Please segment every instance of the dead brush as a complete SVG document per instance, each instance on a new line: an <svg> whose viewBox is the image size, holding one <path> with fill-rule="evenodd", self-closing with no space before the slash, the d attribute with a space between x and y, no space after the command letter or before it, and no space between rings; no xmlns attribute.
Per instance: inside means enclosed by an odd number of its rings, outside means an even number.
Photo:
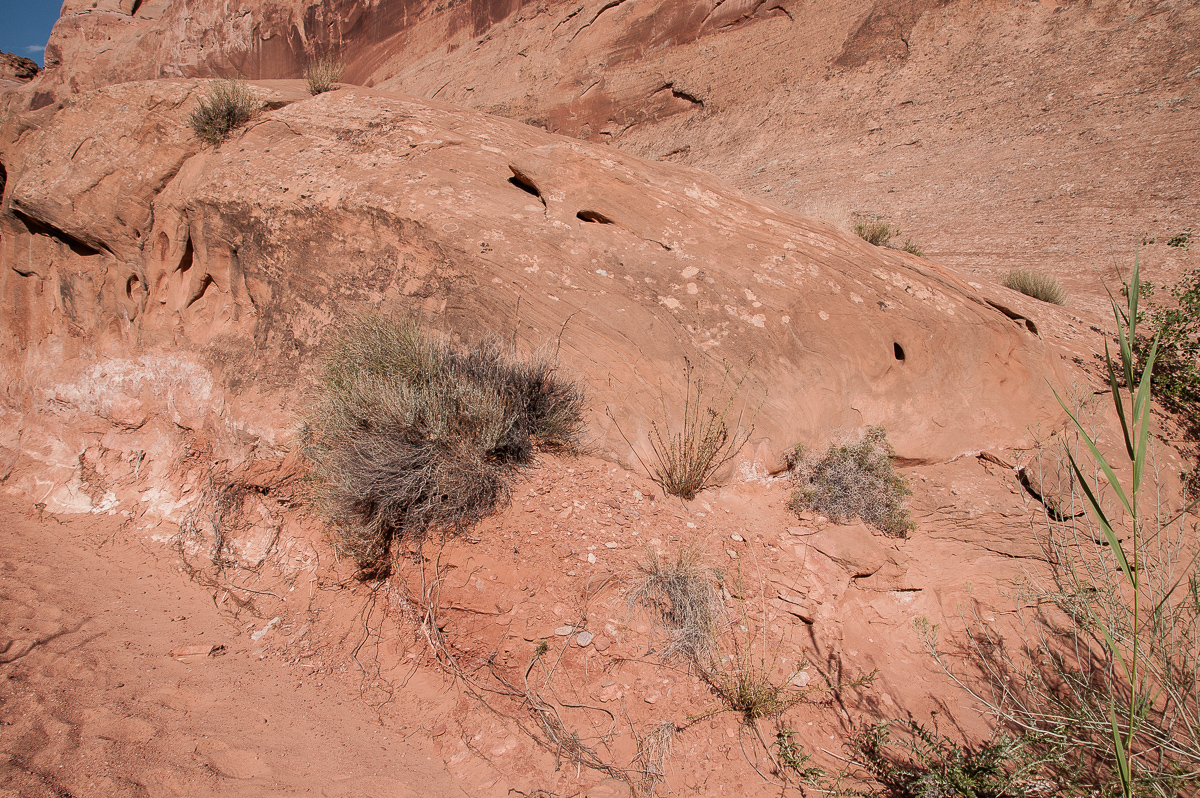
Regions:
<svg viewBox="0 0 1200 798"><path fill-rule="evenodd" d="M197 106L189 116L189 123L196 136L208 144L218 144L234 131L248 123L260 105L248 88L245 82L240 80L212 80L205 94L198 99Z"/></svg>
<svg viewBox="0 0 1200 798"><path fill-rule="evenodd" d="M310 459L316 480L315 503L338 530L338 551L352 557L366 575L384 571L393 540L401 538L421 539L429 529L461 530L510 501L512 480L519 469L533 465L537 449L574 451L581 441L584 398L578 383L562 378L551 358L543 353L522 361L510 347L492 339L464 349L425 333L415 322L370 317L358 320L327 352L323 376L298 436L302 452Z"/></svg>

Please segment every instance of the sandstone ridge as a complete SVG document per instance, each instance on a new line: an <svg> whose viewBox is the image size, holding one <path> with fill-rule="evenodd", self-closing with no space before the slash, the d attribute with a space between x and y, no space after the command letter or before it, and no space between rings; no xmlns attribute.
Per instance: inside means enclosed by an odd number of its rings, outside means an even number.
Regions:
<svg viewBox="0 0 1200 798"><path fill-rule="evenodd" d="M202 83L158 81L111 86L8 122L0 155L6 174L2 240L7 428L21 431L23 448L74 473L77 456L105 435L119 435L126 451L154 451L165 440L202 434L235 460L286 451L319 344L356 312L418 313L428 324L470 339L497 333L531 346L557 345L562 365L588 386L596 451L632 465L628 439L642 448L663 399L682 405L685 357L713 389L726 366L747 379L739 399L756 429L742 475L776 470L793 443L816 444L874 423L886 426L901 458L939 461L971 451L1024 444L1028 426L1057 418L1047 379L1055 380L1057 357L1039 337L1031 301L1001 289L985 294L931 262L868 244L826 225L741 195L710 175L678 166L655 163L452 106L371 90L347 89L308 99L297 83L262 83L253 88L268 110L219 148L200 148L184 121ZM31 445L43 427L51 439Z"/></svg>

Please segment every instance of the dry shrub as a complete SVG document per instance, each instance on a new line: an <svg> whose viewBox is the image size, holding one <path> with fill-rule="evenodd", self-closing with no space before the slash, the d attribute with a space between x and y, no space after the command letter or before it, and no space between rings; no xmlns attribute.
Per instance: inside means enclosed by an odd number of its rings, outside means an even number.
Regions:
<svg viewBox="0 0 1200 798"><path fill-rule="evenodd" d="M1003 286L1044 302L1060 305L1064 305L1067 298L1067 293L1053 276L1033 270L1020 269L1009 272L1002 281Z"/></svg>
<svg viewBox="0 0 1200 798"><path fill-rule="evenodd" d="M732 367L726 364L721 384L717 390L715 405L704 402L705 387L701 379L695 377L690 360L685 358L686 387L682 425L678 431L664 434L657 421L652 423L651 445L656 461L654 467L650 469L651 477L668 494L691 500L705 487L716 472L731 460L752 435L753 427L743 430L740 421L731 431L727 419L748 372L735 382L731 376ZM661 397L664 429L668 427L668 413L665 397Z"/></svg>
<svg viewBox="0 0 1200 798"><path fill-rule="evenodd" d="M331 55L326 55L319 59L311 62L305 67L304 74L310 94L314 96L332 90L335 84L340 80L345 69L345 62Z"/></svg>
<svg viewBox="0 0 1200 798"><path fill-rule="evenodd" d="M792 509L797 512L809 507L837 523L844 523L856 517L893 537L905 538L914 527L904 501L911 493L904 478L893 469L890 459L892 452L883 427L868 427L865 436L856 442L831 445L821 457L813 459L805 458L802 447L797 446L793 456L794 468L793 478L798 486L791 499Z"/></svg>
<svg viewBox="0 0 1200 798"><path fill-rule="evenodd" d="M754 625L743 608L740 616L731 623L721 599L718 574L702 564L698 551L685 549L673 560L662 560L652 552L640 578L626 594L630 605L641 604L657 615L669 638L660 651L664 661L676 655L683 655L721 702L718 707L691 718L691 722L723 712L736 712L749 725L761 718L777 716L826 688L822 685L802 688L791 685L791 679L806 663L800 662L792 672L781 679L774 677L779 651L769 652L764 640L757 640L751 629Z"/></svg>
<svg viewBox="0 0 1200 798"><path fill-rule="evenodd" d="M393 539L420 538L430 529L460 529L495 511L510 500L512 479L519 468L533 465L536 449L575 451L582 435L583 393L578 383L560 377L552 358L543 353L521 361L509 347L491 339L464 350L425 333L416 323L370 318L361 320L329 350L316 398L301 430L301 448L312 462L318 482L317 504L339 531L339 548L368 573L384 569Z"/></svg>
<svg viewBox="0 0 1200 798"><path fill-rule="evenodd" d="M209 144L219 144L234 130L245 125L257 109L259 104L242 80L215 80L210 82L209 89L198 101L197 107L189 117L189 123L197 137Z"/></svg>

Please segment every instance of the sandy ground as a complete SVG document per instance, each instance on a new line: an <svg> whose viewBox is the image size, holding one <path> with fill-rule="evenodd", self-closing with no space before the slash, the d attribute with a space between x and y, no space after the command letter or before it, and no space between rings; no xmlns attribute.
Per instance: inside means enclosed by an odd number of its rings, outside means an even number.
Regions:
<svg viewBox="0 0 1200 798"><path fill-rule="evenodd" d="M0 794L33 798L72 796L447 796L464 795L427 738L384 731L370 706L359 699L358 679L329 671L313 678L306 668L264 655L265 649L181 571L171 549L124 534L117 517L35 518L18 499L5 495L0 500L0 780ZM171 653L204 652L213 646L215 654L176 658Z"/></svg>

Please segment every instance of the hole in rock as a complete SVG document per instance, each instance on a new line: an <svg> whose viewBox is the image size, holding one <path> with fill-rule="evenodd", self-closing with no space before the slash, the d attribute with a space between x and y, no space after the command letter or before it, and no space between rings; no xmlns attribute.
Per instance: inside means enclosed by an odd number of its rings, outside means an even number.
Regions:
<svg viewBox="0 0 1200 798"><path fill-rule="evenodd" d="M614 224L613 220L596 211L582 210L577 213L577 218L583 221L587 222L605 224Z"/></svg>
<svg viewBox="0 0 1200 798"><path fill-rule="evenodd" d="M134 16L142 4L142 0L133 0L133 2L130 11L130 16Z"/></svg>
<svg viewBox="0 0 1200 798"><path fill-rule="evenodd" d="M893 346L895 359L898 361L903 362L905 361L906 357L904 350L898 342L894 342Z"/></svg>
<svg viewBox="0 0 1200 798"><path fill-rule="evenodd" d="M0 161L0 201L4 200L3 199L7 178L6 170L4 164Z"/></svg>
<svg viewBox="0 0 1200 798"><path fill-rule="evenodd" d="M513 174L507 182L519 188L529 194L536 197L544 202L540 191L534 182L527 176L514 167L509 166Z"/></svg>
<svg viewBox="0 0 1200 798"><path fill-rule="evenodd" d="M131 275L128 279L126 285L127 298L133 299L135 291L140 291L140 287L141 281L137 275Z"/></svg>
<svg viewBox="0 0 1200 798"><path fill-rule="evenodd" d="M179 264L176 270L182 275L186 274L193 265L194 257L194 250L190 235L185 244L185 248Z"/></svg>

